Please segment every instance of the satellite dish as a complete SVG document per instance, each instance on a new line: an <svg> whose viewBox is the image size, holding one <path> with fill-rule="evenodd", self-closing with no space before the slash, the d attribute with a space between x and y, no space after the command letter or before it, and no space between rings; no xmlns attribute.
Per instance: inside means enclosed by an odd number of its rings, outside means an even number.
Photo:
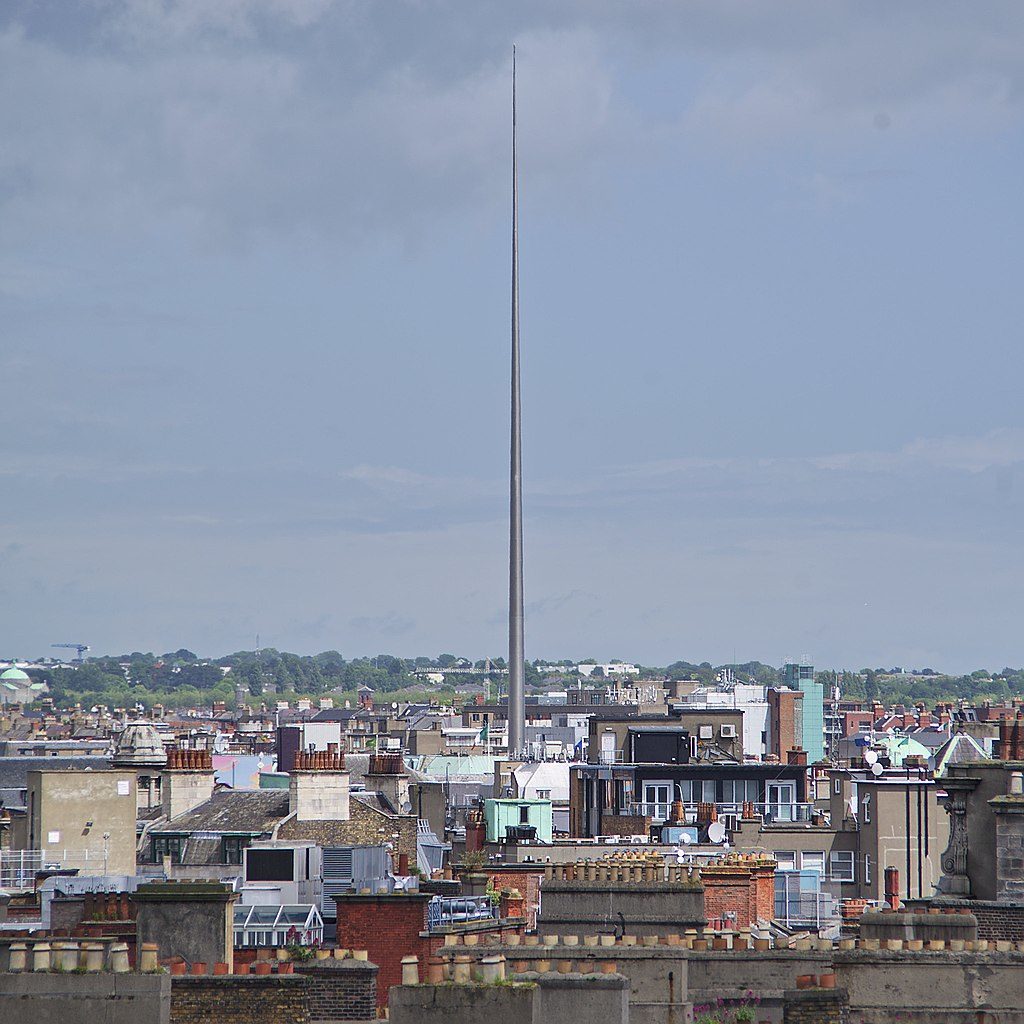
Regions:
<svg viewBox="0 0 1024 1024"><path fill-rule="evenodd" d="M878 754L873 750L867 750L864 754L864 761L869 765L873 765L877 763L878 759Z"/></svg>
<svg viewBox="0 0 1024 1024"><path fill-rule="evenodd" d="M391 706L393 710L397 710L399 706L398 702L393 702Z"/></svg>
<svg viewBox="0 0 1024 1024"><path fill-rule="evenodd" d="M401 809L403 814L410 814L412 811L412 805L410 801L403 801Z"/></svg>
<svg viewBox="0 0 1024 1024"><path fill-rule="evenodd" d="M680 834L679 840L682 845L687 845L692 844L693 840L692 836L688 833L685 832Z"/></svg>
<svg viewBox="0 0 1024 1024"><path fill-rule="evenodd" d="M882 765L876 761L871 767L871 771L874 776L881 776L884 770Z"/></svg>
<svg viewBox="0 0 1024 1024"><path fill-rule="evenodd" d="M709 841L716 844L720 844L726 839L727 833L725 825L719 821L715 821L710 824L708 830L708 837Z"/></svg>

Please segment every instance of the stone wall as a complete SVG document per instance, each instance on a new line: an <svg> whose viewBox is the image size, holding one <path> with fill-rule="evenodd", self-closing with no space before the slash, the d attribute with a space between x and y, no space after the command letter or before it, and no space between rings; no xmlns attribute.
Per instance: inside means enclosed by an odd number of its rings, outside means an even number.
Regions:
<svg viewBox="0 0 1024 1024"><path fill-rule="evenodd" d="M667 935L705 924L704 891L699 882L642 881L618 882L545 879L542 884L539 929L562 933L591 934L618 931L638 935Z"/></svg>
<svg viewBox="0 0 1024 1024"><path fill-rule="evenodd" d="M170 1024L309 1024L310 1016L307 1002L308 978L297 975L240 976L177 976L172 978Z"/></svg>
<svg viewBox="0 0 1024 1024"><path fill-rule="evenodd" d="M79 975L72 974L28 973L0 975L0 1021L22 1024L160 1024L169 1024L171 1006L171 983L168 975L112 974Z"/></svg>
<svg viewBox="0 0 1024 1024"><path fill-rule="evenodd" d="M1024 953L984 951L980 953L880 951L835 951L834 958L837 984L848 992L851 1019L860 1024L892 1024L897 1020L911 1024L1024 1024Z"/></svg>
<svg viewBox="0 0 1024 1024"><path fill-rule="evenodd" d="M397 986L393 991L389 1012L391 1024L549 1024L553 1022L585 1021L606 1024L629 1024L630 1016L626 979L616 974L556 974L532 977L529 981L499 985L477 984Z"/></svg>
<svg viewBox="0 0 1024 1024"><path fill-rule="evenodd" d="M306 977L309 982L306 993L310 1022L347 1021L373 1021L377 1015L377 964L352 960L324 960L295 965L296 973Z"/></svg>
<svg viewBox="0 0 1024 1024"><path fill-rule="evenodd" d="M561 965L586 977L597 974L602 963L615 962L617 974L626 978L631 1024L663 1024L667 1021L685 1021L689 1010L688 991L688 951L682 946L641 946L618 944L611 947L555 944L551 945L509 945L498 948L476 948L460 945L443 947L440 952L444 960L468 954L477 959L488 954L499 952L506 957L506 968L509 974L524 973L528 975L553 972Z"/></svg>
<svg viewBox="0 0 1024 1024"><path fill-rule="evenodd" d="M239 895L220 883L198 882L142 884L132 896L136 919L136 930L139 943L157 943L161 958L181 957L187 962L224 963L233 965L233 907Z"/></svg>

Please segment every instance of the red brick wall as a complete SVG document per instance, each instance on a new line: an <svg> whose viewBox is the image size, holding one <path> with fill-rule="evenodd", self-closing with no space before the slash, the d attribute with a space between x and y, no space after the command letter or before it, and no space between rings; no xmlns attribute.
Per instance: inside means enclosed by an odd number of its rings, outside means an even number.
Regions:
<svg viewBox="0 0 1024 1024"><path fill-rule="evenodd" d="M737 927L748 927L751 923L752 898L753 892L750 872L741 868L709 867L702 870L701 875L705 890L704 897L704 913L712 927L723 925L727 913L736 913L735 923Z"/></svg>
<svg viewBox="0 0 1024 1024"><path fill-rule="evenodd" d="M753 905L752 909L754 918L769 921L773 920L775 913L774 888L775 866L770 865L755 867L752 870L754 892Z"/></svg>
<svg viewBox="0 0 1024 1024"><path fill-rule="evenodd" d="M527 928L533 930L536 926L536 921L540 903L540 886L543 875L543 869L533 872L492 870L485 868L488 874L492 878L494 890L500 891L504 889L517 889L526 899L526 908Z"/></svg>
<svg viewBox="0 0 1024 1024"><path fill-rule="evenodd" d="M340 897L337 902L337 945L342 948L367 950L370 961L378 966L377 985L377 1003L379 1008L386 1006L389 987L401 983L401 961L404 956L415 955L421 958L421 970L430 950L430 942L423 935L426 931L426 906L430 896L353 895Z"/></svg>
<svg viewBox="0 0 1024 1024"><path fill-rule="evenodd" d="M705 916L713 926L724 919L727 913L735 913L735 926L742 928L755 924L758 919L771 920L774 915L774 863L729 862L706 865L701 871L701 878L704 888Z"/></svg>

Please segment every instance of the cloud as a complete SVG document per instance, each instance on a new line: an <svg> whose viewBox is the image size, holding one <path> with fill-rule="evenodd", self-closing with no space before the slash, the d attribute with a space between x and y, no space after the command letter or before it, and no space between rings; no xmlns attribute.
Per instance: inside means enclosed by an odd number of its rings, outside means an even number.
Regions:
<svg viewBox="0 0 1024 1024"><path fill-rule="evenodd" d="M801 139L845 149L877 135L880 119L900 131L996 130L1016 120L1024 88L1023 13L1015 3L966 8L843 2L782 4L754 10L749 3L634 4L626 15L616 3L380 5L322 0L135 0L98 0L68 21L63 6L22 13L12 4L0 37L0 209L8 237L27 238L56 223L125 234L177 225L203 244L249 247L269 236L361 240L382 229L412 237L442 216L504 208L508 158L509 42L520 44L522 156L536 192L565 200L578 192L602 158L626 161L684 138L695 158L710 141L749 149ZM811 188L830 199L845 194L833 178L817 172ZM8 276L7 288L32 288L33 280Z"/></svg>

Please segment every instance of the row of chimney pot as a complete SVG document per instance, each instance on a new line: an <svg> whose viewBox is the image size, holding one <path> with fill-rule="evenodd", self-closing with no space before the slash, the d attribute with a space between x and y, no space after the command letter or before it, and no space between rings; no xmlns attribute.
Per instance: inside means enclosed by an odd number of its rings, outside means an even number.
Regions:
<svg viewBox="0 0 1024 1024"><path fill-rule="evenodd" d="M9 972L14 973L33 972L40 973L52 971L66 972L81 971L88 973L100 973L104 971L115 973L128 973L131 969L128 943L122 942L107 944L99 942L41 941L30 944L18 942L11 944L9 951ZM158 954L160 949L157 944L143 943L139 949L138 970L142 972L156 972L159 968Z"/></svg>
<svg viewBox="0 0 1024 1024"><path fill-rule="evenodd" d="M212 770L213 766L212 755L209 751L171 747L167 752L167 768L183 770Z"/></svg>
<svg viewBox="0 0 1024 1024"><path fill-rule="evenodd" d="M426 983L434 985L446 983L465 984L476 982L486 984L496 984L506 980L507 960L500 954L485 956L479 960L463 954L448 960L436 956L428 957ZM513 961L508 967L513 978L517 975L529 978L536 974L551 973L553 963L558 974L587 974L596 973L613 974L617 972L617 963L613 961L559 959L553 962L549 960L529 961ZM403 985L417 985L421 983L419 957L407 956L401 960Z"/></svg>
<svg viewBox="0 0 1024 1024"><path fill-rule="evenodd" d="M131 920L130 894L126 892L117 893L109 892L85 892L83 896L83 923L88 924L105 921L126 921Z"/></svg>
<svg viewBox="0 0 1024 1024"><path fill-rule="evenodd" d="M700 871L692 866L674 865L662 866L651 864L607 864L590 862L582 864L545 865L545 880L552 881L657 882L663 881L696 883L700 881Z"/></svg>
<svg viewBox="0 0 1024 1024"><path fill-rule="evenodd" d="M333 750L304 753L300 752L295 755L294 769L300 771L330 771L339 772L345 770L345 757L343 753L337 753L335 744L330 744Z"/></svg>
<svg viewBox="0 0 1024 1024"><path fill-rule="evenodd" d="M375 753L370 755L367 774L374 775L401 775L405 773L405 768L402 753Z"/></svg>

